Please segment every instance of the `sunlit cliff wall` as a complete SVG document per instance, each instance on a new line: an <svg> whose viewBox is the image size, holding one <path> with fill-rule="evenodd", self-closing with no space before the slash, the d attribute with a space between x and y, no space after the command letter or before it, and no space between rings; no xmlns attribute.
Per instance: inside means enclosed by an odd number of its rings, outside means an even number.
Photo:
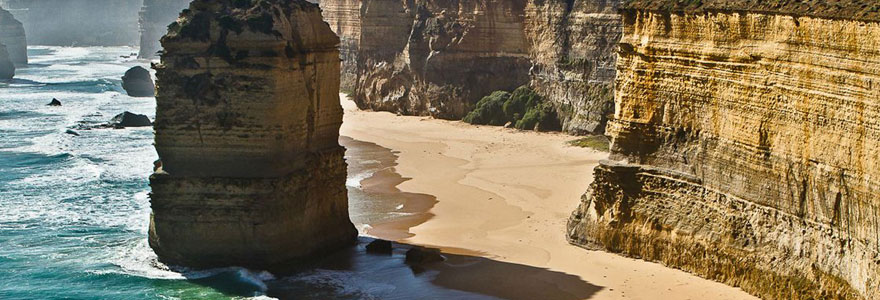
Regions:
<svg viewBox="0 0 880 300"><path fill-rule="evenodd" d="M258 269L279 270L294 261L353 243L357 232L348 217L344 149L338 143L342 114L338 93L340 76L338 39L323 20L318 5L299 0L236 1L232 0L196 0L162 40L164 52L157 66L155 145L162 164L150 178L152 212L149 241L161 261L171 264L200 267L241 266Z"/></svg>
<svg viewBox="0 0 880 300"><path fill-rule="evenodd" d="M595 181L569 222L569 238L572 243L591 248L599 248L659 262L736 286L767 299L804 299L857 298L880 299L880 151L880 50L880 26L876 1L790 2L773 6L765 1L703 1L703 5L677 6L674 1L630 1L623 9L624 30L619 52L615 113L607 131L612 138L612 157L595 169Z"/></svg>

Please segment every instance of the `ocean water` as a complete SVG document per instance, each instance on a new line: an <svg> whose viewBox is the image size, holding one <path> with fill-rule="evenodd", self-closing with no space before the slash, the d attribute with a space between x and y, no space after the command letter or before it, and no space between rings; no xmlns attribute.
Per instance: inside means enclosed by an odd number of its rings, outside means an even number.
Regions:
<svg viewBox="0 0 880 300"><path fill-rule="evenodd" d="M149 213L148 178L157 155L152 145L152 128L77 130L79 137L65 132L72 127L105 123L118 113L129 111L154 117L155 98L129 98L121 88L121 75L134 65L148 66L147 62L124 57L137 52L137 48L119 47L72 48L68 47L30 47L30 67L17 70L16 79L0 83L0 299L230 299L274 297L296 299L395 299L426 298L491 299L495 297L432 284L435 271L413 270L404 266L401 249L391 256L376 256L363 253L363 243L290 276L279 278L266 272L234 268L195 271L169 267L158 263L146 240ZM362 172L350 175L349 188L357 188L357 181L368 176ZM60 107L46 106L54 97L64 104ZM354 198L353 205L370 199ZM373 215L362 211L354 215ZM357 170L372 170L368 165Z"/></svg>

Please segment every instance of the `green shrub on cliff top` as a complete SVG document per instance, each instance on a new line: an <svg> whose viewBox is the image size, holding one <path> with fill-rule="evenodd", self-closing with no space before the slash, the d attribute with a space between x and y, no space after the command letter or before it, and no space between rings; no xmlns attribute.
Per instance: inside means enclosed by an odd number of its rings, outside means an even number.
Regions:
<svg viewBox="0 0 880 300"><path fill-rule="evenodd" d="M496 91L488 96L482 98L476 105L475 109L469 113L464 117L463 121L471 124L480 125L490 125L501 126L508 122L504 114L503 107L505 103L510 97L510 93L503 91Z"/></svg>

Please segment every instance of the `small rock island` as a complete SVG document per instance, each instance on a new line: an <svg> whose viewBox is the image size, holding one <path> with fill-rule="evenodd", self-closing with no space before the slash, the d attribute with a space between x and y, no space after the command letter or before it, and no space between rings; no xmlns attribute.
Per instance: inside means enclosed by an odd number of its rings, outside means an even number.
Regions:
<svg viewBox="0 0 880 300"><path fill-rule="evenodd" d="M259 1L195 0L161 40L164 52L157 70L155 145L162 163L150 179L152 209L149 242L163 263L201 268L228 266L240 266L258 269L279 270L303 258L353 244L357 234L348 214L344 149L338 143L342 112L338 93L340 82L339 39L323 20L318 5L303 1L265 0Z"/></svg>

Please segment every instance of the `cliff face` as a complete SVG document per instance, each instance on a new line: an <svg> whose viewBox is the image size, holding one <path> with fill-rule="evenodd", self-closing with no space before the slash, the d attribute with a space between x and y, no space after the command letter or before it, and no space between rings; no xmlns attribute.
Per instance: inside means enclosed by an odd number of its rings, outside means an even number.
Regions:
<svg viewBox="0 0 880 300"><path fill-rule="evenodd" d="M284 267L287 262L354 242L357 232L348 218L343 149L337 142L342 115L338 94L340 69L339 64L338 39L323 21L318 6L304 1L266 0L255 2L224 0L196 0L162 40L164 51L157 73L156 148L163 164L152 177L150 244L163 262L198 267L209 267L234 265L273 270Z"/></svg>
<svg viewBox="0 0 880 300"><path fill-rule="evenodd" d="M569 241L581 246L597 247L663 263L736 286L767 299L880 298L880 158L875 150L880 144L880 88L880 23L841 17L821 4L812 12L822 12L829 17L796 16L797 9L784 7L758 13L739 10L755 3L740 0L740 6L713 7L692 7L669 12L653 9L658 1L635 1L625 8L623 37L620 47L614 117L607 130L612 139L612 159L596 169L594 183L569 223Z"/></svg>
<svg viewBox="0 0 880 300"><path fill-rule="evenodd" d="M343 40L344 70L354 73L353 85L355 101L361 108L391 111L407 114L430 115L442 118L462 118L481 97L497 90L511 90L528 82L527 70L530 66L523 27L525 1L490 1L486 0L464 1L444 1L424 0L415 2L394 0L342 1L322 1L327 11L327 20Z"/></svg>
<svg viewBox="0 0 880 300"><path fill-rule="evenodd" d="M143 0L0 0L0 5L12 11L16 18L24 24L25 30L29 37L28 41L31 45L89 46L137 45L138 41L137 14Z"/></svg>
<svg viewBox="0 0 880 300"><path fill-rule="evenodd" d="M15 71L15 67L11 60L10 61L9 55L6 46L0 43L0 79L12 79L14 75Z"/></svg>
<svg viewBox="0 0 880 300"><path fill-rule="evenodd" d="M620 35L620 21L616 11L619 0L598 0L570 2L558 0L537 1L515 0L422 1L378 0L357 1L343 0L322 1L327 21L342 40L343 88L352 91L359 107L415 115L431 115L443 118L462 118L476 101L496 90L511 90L529 82L536 91L556 105L566 131L574 133L602 133L611 110L615 55L613 50Z"/></svg>
<svg viewBox="0 0 880 300"><path fill-rule="evenodd" d="M532 89L556 106L564 131L575 134L603 134L609 115L613 114L613 82L615 78L616 48L621 32L621 21L618 12L620 0L563 1L555 0L533 1L529 2L525 12L527 21L525 27L530 43L530 55L534 64L530 73Z"/></svg>
<svg viewBox="0 0 880 300"><path fill-rule="evenodd" d="M15 19L11 13L1 8L0 9L0 44L5 45L9 56L8 59L17 66L22 66L27 65L27 45L24 28L23 29L22 23Z"/></svg>
<svg viewBox="0 0 880 300"><path fill-rule="evenodd" d="M175 21L183 9L187 7L191 0L143 0L143 5L139 12L139 17L138 21L140 33L140 46L138 58L149 59L155 57L157 52L161 50L160 39L167 31L167 26L171 23Z"/></svg>

